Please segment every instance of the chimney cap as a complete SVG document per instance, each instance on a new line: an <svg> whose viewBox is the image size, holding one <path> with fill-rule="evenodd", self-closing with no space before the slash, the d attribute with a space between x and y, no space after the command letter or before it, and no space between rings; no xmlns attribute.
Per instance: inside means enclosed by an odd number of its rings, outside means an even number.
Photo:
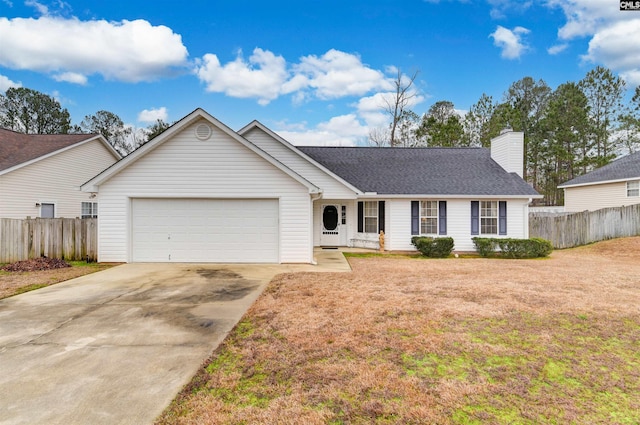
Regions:
<svg viewBox="0 0 640 425"><path fill-rule="evenodd" d="M505 128L500 131L500 135L502 135L513 131L513 129L509 127L507 127Z"/></svg>

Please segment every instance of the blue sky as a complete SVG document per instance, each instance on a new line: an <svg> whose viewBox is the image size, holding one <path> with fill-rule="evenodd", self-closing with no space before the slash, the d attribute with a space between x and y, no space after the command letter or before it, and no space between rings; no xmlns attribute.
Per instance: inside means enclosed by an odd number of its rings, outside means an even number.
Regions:
<svg viewBox="0 0 640 425"><path fill-rule="evenodd" d="M437 100L451 100L457 109L465 111L485 93L499 101L510 84L526 76L544 80L553 88L567 81L578 81L597 64L609 67L632 88L640 83L640 11L620 11L618 0L489 0L249 1L94 1L0 0L0 92L12 86L28 87L54 96L71 114L74 124L102 109L113 112L133 127L145 127L158 118L172 123L200 106L235 130L256 119L296 144L356 144L365 142L370 130L386 124L382 108L399 70L408 76L418 70L414 111L422 114Z"/></svg>

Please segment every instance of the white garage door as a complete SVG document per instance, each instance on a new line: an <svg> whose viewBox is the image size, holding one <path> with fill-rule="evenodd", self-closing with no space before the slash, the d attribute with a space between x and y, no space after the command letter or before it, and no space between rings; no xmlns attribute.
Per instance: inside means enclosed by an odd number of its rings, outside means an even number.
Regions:
<svg viewBox="0 0 640 425"><path fill-rule="evenodd" d="M133 199L132 204L132 261L137 262L262 262L277 263L279 259L278 248L278 200L158 199Z"/></svg>

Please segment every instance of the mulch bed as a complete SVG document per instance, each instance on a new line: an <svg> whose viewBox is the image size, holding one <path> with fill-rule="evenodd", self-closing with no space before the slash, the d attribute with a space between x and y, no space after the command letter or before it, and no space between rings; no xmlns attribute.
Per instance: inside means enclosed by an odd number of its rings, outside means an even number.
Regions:
<svg viewBox="0 0 640 425"><path fill-rule="evenodd" d="M17 262L9 264L1 268L1 270L9 272L16 272L35 271L50 270L70 267L72 266L63 260L44 257L32 259Z"/></svg>

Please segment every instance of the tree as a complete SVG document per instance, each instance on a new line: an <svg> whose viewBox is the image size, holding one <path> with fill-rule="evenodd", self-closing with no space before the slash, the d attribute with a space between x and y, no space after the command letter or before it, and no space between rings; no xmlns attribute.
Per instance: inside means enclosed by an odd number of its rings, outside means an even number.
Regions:
<svg viewBox="0 0 640 425"><path fill-rule="evenodd" d="M146 130L147 134L145 143L149 141L165 131L172 125L161 119L157 119L156 122L148 126Z"/></svg>
<svg viewBox="0 0 640 425"><path fill-rule="evenodd" d="M135 144L132 140L132 128L126 127L118 115L108 111L101 110L94 115L86 115L80 126L82 130L88 133L97 133L102 135L120 154L124 156L131 152L134 148Z"/></svg>
<svg viewBox="0 0 640 425"><path fill-rule="evenodd" d="M490 121L496 107L492 97L483 93L477 103L471 106L470 110L465 116L463 123L464 131L464 143L466 146L489 147L491 138L490 133Z"/></svg>
<svg viewBox="0 0 640 425"><path fill-rule="evenodd" d="M409 113L408 107L417 94L412 88L414 81L418 74L418 70L410 77L404 76L399 69L394 83L395 92L389 96L383 98L385 113L390 117L390 121L388 135L388 145L392 147L405 145L408 143L401 140L401 128L405 128L409 125L411 116ZM379 138L386 132L381 130L377 130L370 133L370 142L377 146L382 146L387 145Z"/></svg>
<svg viewBox="0 0 640 425"><path fill-rule="evenodd" d="M548 104L546 116L540 124L545 133L544 160L542 166L544 173L541 179L541 188L547 205L563 205L564 191L556 189L558 185L586 172L587 168L591 161L590 155L589 136L590 132L587 103L587 98L576 83L570 82L559 86L551 96Z"/></svg>
<svg viewBox="0 0 640 425"><path fill-rule="evenodd" d="M544 117L548 100L552 90L543 80L536 81L530 77L525 77L510 86L504 97L504 102L510 105L509 116L509 123L514 130L524 132L524 179L530 182L535 188L539 188L540 168L544 146L544 138L540 126L540 122ZM494 137L499 134L500 129L491 136Z"/></svg>
<svg viewBox="0 0 640 425"><path fill-rule="evenodd" d="M629 104L625 109L624 113L620 115L618 119L619 123L617 130L617 134L618 144L630 153L634 153L640 149L640 86L636 86L634 95Z"/></svg>
<svg viewBox="0 0 640 425"><path fill-rule="evenodd" d="M599 66L587 73L583 80L578 83L588 100L589 112L593 130L592 135L594 148L596 152L596 167L604 166L616 156L618 148L615 144L615 140L611 137L620 108L625 89L625 82L606 68Z"/></svg>
<svg viewBox="0 0 640 425"><path fill-rule="evenodd" d="M454 104L449 101L438 101L430 107L429 111L422 119L420 126L417 130L417 134L420 139L425 140L428 146L449 147L461 146L462 142L464 130L459 116L455 111Z"/></svg>
<svg viewBox="0 0 640 425"><path fill-rule="evenodd" d="M62 108L59 102L47 95L32 89L21 87L7 89L5 95L0 95L0 126L19 132L30 134L67 134L70 128L70 115L67 109Z"/></svg>

